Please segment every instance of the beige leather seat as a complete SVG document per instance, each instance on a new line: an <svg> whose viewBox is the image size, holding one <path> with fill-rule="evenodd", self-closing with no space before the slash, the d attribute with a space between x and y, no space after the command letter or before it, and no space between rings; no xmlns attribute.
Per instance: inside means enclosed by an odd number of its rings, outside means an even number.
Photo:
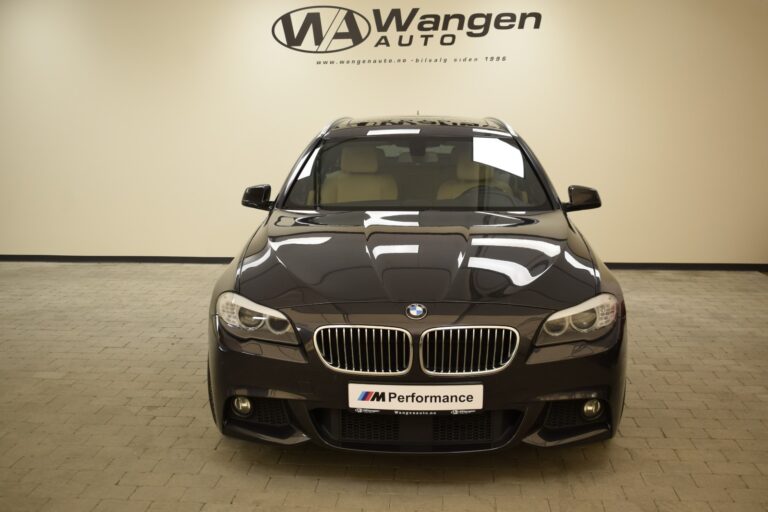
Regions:
<svg viewBox="0 0 768 512"><path fill-rule="evenodd" d="M393 176L377 174L379 169L379 157L376 147L372 145L357 143L353 143L342 148L340 160L340 170L327 175L321 187L321 200L323 204L328 204L354 202L361 202L373 200L396 200L398 196L397 184Z"/></svg>
<svg viewBox="0 0 768 512"><path fill-rule="evenodd" d="M439 188L437 194L437 200L447 200L457 198L467 191L480 186L490 187L498 189L506 194L512 194L512 190L508 183L494 177L494 174L489 167L483 164L473 161L470 155L466 153L459 156L457 163L456 179L445 182Z"/></svg>

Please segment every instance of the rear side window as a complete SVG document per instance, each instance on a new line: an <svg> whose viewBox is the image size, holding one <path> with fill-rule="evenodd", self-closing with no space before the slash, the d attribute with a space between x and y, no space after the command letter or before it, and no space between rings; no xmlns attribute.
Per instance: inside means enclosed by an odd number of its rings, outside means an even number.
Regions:
<svg viewBox="0 0 768 512"><path fill-rule="evenodd" d="M551 209L551 205L541 183L524 154L511 138L492 137L438 138L393 136L326 141L308 157L285 201L284 209L339 210L379 209L388 210L455 209L468 210L536 210Z"/></svg>

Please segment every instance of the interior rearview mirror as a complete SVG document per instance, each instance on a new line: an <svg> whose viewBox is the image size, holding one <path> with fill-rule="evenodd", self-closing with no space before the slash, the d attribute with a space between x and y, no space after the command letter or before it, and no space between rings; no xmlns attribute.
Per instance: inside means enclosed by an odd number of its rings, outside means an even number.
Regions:
<svg viewBox="0 0 768 512"><path fill-rule="evenodd" d="M259 185L246 188L242 198L242 205L248 207L265 210L269 210L273 207L274 203L270 202L271 186L265 184L263 185Z"/></svg>
<svg viewBox="0 0 768 512"><path fill-rule="evenodd" d="M599 194L595 189L587 187L575 185L571 185L568 190L570 202L566 203L563 203L563 209L567 212L599 208L601 205L601 200Z"/></svg>

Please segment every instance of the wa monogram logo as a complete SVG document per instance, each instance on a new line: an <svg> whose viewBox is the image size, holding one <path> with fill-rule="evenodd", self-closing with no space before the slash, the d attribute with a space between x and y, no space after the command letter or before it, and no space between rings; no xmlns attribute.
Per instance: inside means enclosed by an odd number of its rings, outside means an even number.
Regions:
<svg viewBox="0 0 768 512"><path fill-rule="evenodd" d="M293 50L309 53L330 53L342 51L361 44L369 35L371 31L370 23L362 14L346 8L327 6L314 6L294 10L278 18L273 25L272 32L274 39L282 45Z"/></svg>

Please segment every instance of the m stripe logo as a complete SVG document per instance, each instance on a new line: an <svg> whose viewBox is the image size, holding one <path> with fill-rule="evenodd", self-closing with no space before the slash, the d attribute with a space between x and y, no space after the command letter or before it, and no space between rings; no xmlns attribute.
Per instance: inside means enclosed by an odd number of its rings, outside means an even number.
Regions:
<svg viewBox="0 0 768 512"><path fill-rule="evenodd" d="M385 396L384 392L362 391L358 397L358 401L385 401Z"/></svg>

